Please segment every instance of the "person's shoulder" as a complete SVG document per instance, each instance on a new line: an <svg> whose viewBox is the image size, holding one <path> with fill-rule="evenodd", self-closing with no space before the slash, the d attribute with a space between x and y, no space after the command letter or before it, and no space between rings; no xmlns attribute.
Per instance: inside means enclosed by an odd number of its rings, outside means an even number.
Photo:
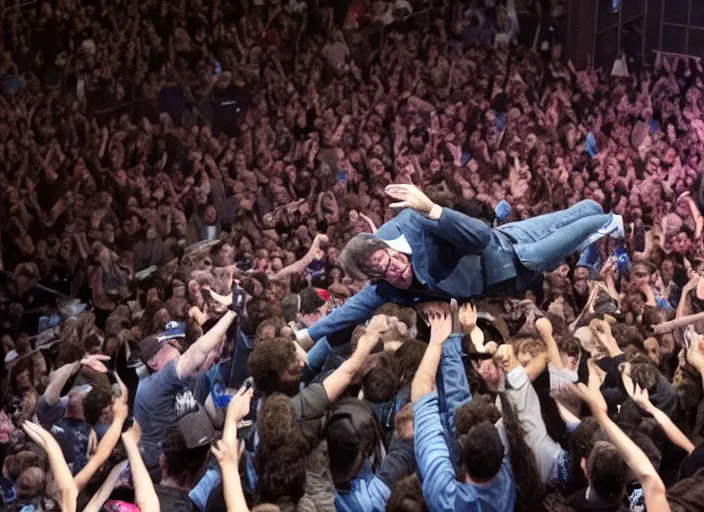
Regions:
<svg viewBox="0 0 704 512"><path fill-rule="evenodd" d="M200 510L195 503L190 499L187 492L178 488L165 486L157 484L154 487L156 493L159 500L161 510L172 512L195 512Z"/></svg>
<svg viewBox="0 0 704 512"><path fill-rule="evenodd" d="M330 402L324 387L322 383L313 383L300 391L299 393L290 399L290 403L295 415L298 420L316 419L322 416L327 408Z"/></svg>
<svg viewBox="0 0 704 512"><path fill-rule="evenodd" d="M160 371L153 373L140 382L137 391L137 397L146 393L147 394L154 389L165 385L169 386L181 382L176 369L176 363L177 359L171 361L163 368Z"/></svg>

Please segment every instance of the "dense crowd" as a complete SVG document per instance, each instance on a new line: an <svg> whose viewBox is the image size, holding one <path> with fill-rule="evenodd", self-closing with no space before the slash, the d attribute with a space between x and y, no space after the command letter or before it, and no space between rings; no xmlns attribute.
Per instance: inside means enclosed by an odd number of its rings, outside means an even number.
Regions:
<svg viewBox="0 0 704 512"><path fill-rule="evenodd" d="M394 2L144 0L40 1L34 13L5 5L0 60L0 257L1 388L0 439L2 510L189 511L299 510L303 511L442 510L691 511L704 509L704 337L695 332L704 320L704 216L704 70L698 61L659 56L652 66L578 71L563 57L553 29L565 2L528 2L540 15L532 47L518 44L519 26L514 1ZM319 333L342 307L350 310L368 280L393 282L395 260L354 262L343 249L356 234L377 232L400 211L391 184L413 185L437 208L455 211L497 228L593 200L595 208L622 216L626 236L606 238L551 268L529 291L452 297L438 296L380 305L366 321ZM415 274L409 293L422 289Z"/></svg>

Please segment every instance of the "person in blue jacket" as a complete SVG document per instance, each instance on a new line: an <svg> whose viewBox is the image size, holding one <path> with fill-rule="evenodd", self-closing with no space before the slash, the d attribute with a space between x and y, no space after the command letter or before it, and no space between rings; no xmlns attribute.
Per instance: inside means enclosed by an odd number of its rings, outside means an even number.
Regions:
<svg viewBox="0 0 704 512"><path fill-rule="evenodd" d="M328 416L324 434L327 442L331 474L336 491L335 509L340 512L383 512L396 482L414 472L415 466L412 440L404 440L396 436L392 439L388 449L388 453L384 454L381 428L374 412L369 405L355 398L346 398L337 403Z"/></svg>
<svg viewBox="0 0 704 512"><path fill-rule="evenodd" d="M468 299L473 297L502 295L519 296L540 283L542 273L554 270L572 253L583 250L604 236L624 238L623 217L605 213L595 201L583 201L566 210L540 216L523 221L505 224L495 229L483 221L435 204L419 189L411 185L397 184L386 187L386 194L398 201L390 206L402 210L400 214L379 228L376 234L359 234L350 240L340 256L340 261L346 273L353 279L372 281L342 306L310 327L295 333L299 342L308 345L332 333L367 320L378 307L388 302L408 304L431 300Z"/></svg>
<svg viewBox="0 0 704 512"><path fill-rule="evenodd" d="M422 482L423 495L430 510L439 512L443 511L512 512L516 507L517 491L509 453L509 444L500 420L497 426L486 421L474 426L453 451L450 440L454 440L453 429L454 411L461 405L472 399L461 360L461 334L452 334L453 324L451 316L441 310L427 313L431 326L431 337L425 354L412 383L411 394L414 411L414 440L416 461ZM463 482L456 479L455 462L459 462L466 472Z"/></svg>

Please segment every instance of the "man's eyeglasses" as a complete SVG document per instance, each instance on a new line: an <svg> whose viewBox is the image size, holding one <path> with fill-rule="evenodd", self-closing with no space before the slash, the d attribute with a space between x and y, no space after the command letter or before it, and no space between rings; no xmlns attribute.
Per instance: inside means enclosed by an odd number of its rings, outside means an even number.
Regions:
<svg viewBox="0 0 704 512"><path fill-rule="evenodd" d="M389 271L392 267L392 263L395 261L400 264L404 265L405 268L406 263L400 255L391 253L387 250L383 251L387 256L386 261L383 263L371 262L366 266L365 271L370 279L382 279L388 275Z"/></svg>

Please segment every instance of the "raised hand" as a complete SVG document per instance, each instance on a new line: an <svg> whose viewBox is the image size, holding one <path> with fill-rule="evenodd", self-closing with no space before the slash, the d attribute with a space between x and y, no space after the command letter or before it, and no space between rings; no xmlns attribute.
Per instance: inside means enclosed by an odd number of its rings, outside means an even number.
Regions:
<svg viewBox="0 0 704 512"><path fill-rule="evenodd" d="M642 389L639 385L634 383L631 376L630 369L630 363L625 363L621 375L624 386L630 398L640 407L645 411L649 411L653 406L649 399L649 394L647 389Z"/></svg>
<svg viewBox="0 0 704 512"><path fill-rule="evenodd" d="M513 346L509 344L504 344L499 346L494 356L494 361L507 373L520 365L520 364L516 358Z"/></svg>
<svg viewBox="0 0 704 512"><path fill-rule="evenodd" d="M142 432L141 427L136 419L133 419L132 426L122 434L122 438L128 438L133 441L137 446L140 441Z"/></svg>
<svg viewBox="0 0 704 512"><path fill-rule="evenodd" d="M223 440L221 440L211 447L211 451L220 465L223 467L231 468L232 470L237 471L241 454L243 450L243 444L237 440L230 444L227 443Z"/></svg>
<svg viewBox="0 0 704 512"><path fill-rule="evenodd" d="M419 189L413 185L403 184L393 184L386 187L385 191L388 196L398 202L390 204L390 207L396 209L411 208L423 214L429 214L435 204Z"/></svg>
<svg viewBox="0 0 704 512"><path fill-rule="evenodd" d="M253 395L253 389L251 388L247 389L243 386L232 398L229 403L227 409L227 414L232 416L233 422L238 423L248 415L250 411L251 402Z"/></svg>
<svg viewBox="0 0 704 512"><path fill-rule="evenodd" d="M610 325L607 321L598 319L593 319L589 326L593 333L598 344L607 351L611 351L618 348L615 340L612 334Z"/></svg>
<svg viewBox="0 0 704 512"><path fill-rule="evenodd" d="M380 334L388 331L391 327L388 316L386 315L375 315L369 323L367 327L367 331L372 331Z"/></svg>
<svg viewBox="0 0 704 512"><path fill-rule="evenodd" d="M589 406L593 413L599 412L606 414L608 410L607 405L601 392L600 387L603 382L601 373L593 359L589 359L589 375L588 386L578 382L576 388L579 393L579 397ZM572 386L571 383L566 386Z"/></svg>
<svg viewBox="0 0 704 512"><path fill-rule="evenodd" d="M459 318L460 324L464 332L468 334L472 332L476 328L477 324L477 311L475 306L469 303L466 303L460 307L459 312Z"/></svg>
<svg viewBox="0 0 704 512"><path fill-rule="evenodd" d="M81 365L85 366L92 369L97 372L102 373L108 373L108 368L102 363L105 361L109 361L111 357L106 355L100 354L94 355L89 355L85 357L80 361Z"/></svg>
<svg viewBox="0 0 704 512"><path fill-rule="evenodd" d="M452 316L449 311L443 311L432 309L430 309L430 312L426 311L427 318L431 328L430 343L438 343L442 344L449 337L452 332Z"/></svg>
<svg viewBox="0 0 704 512"><path fill-rule="evenodd" d="M698 334L697 333L696 339L690 346L686 353L686 359L689 364L702 374L704 374L704 337Z"/></svg>
<svg viewBox="0 0 704 512"><path fill-rule="evenodd" d="M52 435L37 423L26 421L22 424L22 428L29 438L33 441L45 451L47 452L52 440L55 444L56 442Z"/></svg>

